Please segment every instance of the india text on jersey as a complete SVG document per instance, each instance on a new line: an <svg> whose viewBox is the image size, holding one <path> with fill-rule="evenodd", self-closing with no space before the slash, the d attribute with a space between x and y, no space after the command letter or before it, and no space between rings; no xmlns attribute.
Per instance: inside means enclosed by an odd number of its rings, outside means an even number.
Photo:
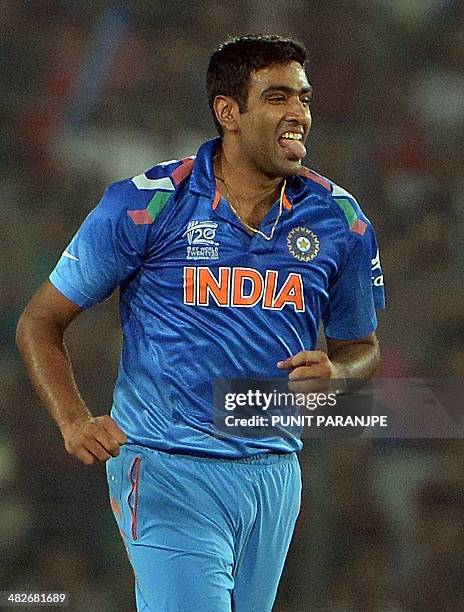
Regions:
<svg viewBox="0 0 464 612"><path fill-rule="evenodd" d="M209 267L183 267L183 288L184 304L195 306L209 306L211 297L218 306L227 307L250 307L260 304L262 309L281 310L287 305L292 305L296 312L304 312L305 308L304 299L303 283L301 275L297 273L288 273L284 281L279 281L279 272L275 270L267 270L264 277L259 271L252 268L231 267L219 267L217 279Z"/></svg>

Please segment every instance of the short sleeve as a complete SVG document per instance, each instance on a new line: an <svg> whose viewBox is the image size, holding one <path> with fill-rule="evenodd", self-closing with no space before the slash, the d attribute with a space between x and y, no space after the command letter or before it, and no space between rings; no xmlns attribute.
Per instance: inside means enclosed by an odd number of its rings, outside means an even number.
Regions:
<svg viewBox="0 0 464 612"><path fill-rule="evenodd" d="M351 244L345 263L329 289L329 302L323 316L326 337L350 340L367 336L375 330L377 326L376 310L385 308L385 299L383 273L381 269L379 251L373 227L365 217L366 228L363 234L351 233Z"/></svg>
<svg viewBox="0 0 464 612"><path fill-rule="evenodd" d="M127 181L123 181L108 188L100 202L89 214L63 253L49 278L50 282L71 301L82 308L87 308L109 297L119 284L135 273L140 268L146 250L148 226L134 224L128 212L131 188Z"/></svg>

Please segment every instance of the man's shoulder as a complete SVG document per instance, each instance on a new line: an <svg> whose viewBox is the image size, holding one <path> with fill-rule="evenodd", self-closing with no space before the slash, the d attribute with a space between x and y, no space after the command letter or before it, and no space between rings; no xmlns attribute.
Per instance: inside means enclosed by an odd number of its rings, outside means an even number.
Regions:
<svg viewBox="0 0 464 612"><path fill-rule="evenodd" d="M332 189L332 181L326 177L311 169L305 166L302 166L299 171L297 175L306 187L309 188L315 189L325 196L330 196Z"/></svg>
<svg viewBox="0 0 464 612"><path fill-rule="evenodd" d="M325 204L341 219L349 230L355 233L364 234L365 230L370 222L364 213L354 195L330 179L306 167L302 167L299 175L310 192L317 191L323 199Z"/></svg>
<svg viewBox="0 0 464 612"><path fill-rule="evenodd" d="M158 191L174 192L185 179L191 174L195 160L195 156L191 156L182 159L165 161L159 163L146 170L142 173L135 176L124 179L111 184L107 190L115 195L123 195L127 192L140 193L140 197L153 195L153 192Z"/></svg>
<svg viewBox="0 0 464 612"><path fill-rule="evenodd" d="M168 202L192 172L195 159L193 155L179 160L172 160L159 163L140 174L115 182L108 187L105 194L105 199L110 206L125 209L136 224L151 224L164 208Z"/></svg>
<svg viewBox="0 0 464 612"><path fill-rule="evenodd" d="M160 162L143 173L130 179L139 190L149 190L164 189L173 191L191 174L195 160L195 155L183 158Z"/></svg>

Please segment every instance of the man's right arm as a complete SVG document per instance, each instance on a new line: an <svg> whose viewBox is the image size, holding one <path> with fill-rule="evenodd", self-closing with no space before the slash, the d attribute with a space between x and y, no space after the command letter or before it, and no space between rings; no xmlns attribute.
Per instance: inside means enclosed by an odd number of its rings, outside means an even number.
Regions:
<svg viewBox="0 0 464 612"><path fill-rule="evenodd" d="M119 446L126 442L126 436L113 419L108 415L93 417L82 398L77 387L64 341L65 330L82 309L64 296L48 280L37 292L26 307L19 320L16 333L17 344L34 387L61 431L67 451L89 465L119 454Z"/></svg>

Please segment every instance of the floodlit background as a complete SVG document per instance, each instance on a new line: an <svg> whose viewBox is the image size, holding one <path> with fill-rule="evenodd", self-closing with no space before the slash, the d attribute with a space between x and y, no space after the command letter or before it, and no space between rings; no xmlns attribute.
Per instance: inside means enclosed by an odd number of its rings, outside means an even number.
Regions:
<svg viewBox="0 0 464 612"><path fill-rule="evenodd" d="M378 230L388 294L388 309L380 318L379 335L383 349L382 377L464 376L464 205L464 4L459 0L249 0L194 2L136 0L122 3L99 0L2 0L0 14L0 239L1 325L0 376L2 403L0 424L0 589L66 590L72 593L72 611L126 612L134 609L131 572L109 508L102 466L88 470L67 457L57 431L32 394L14 346L15 323L26 302L44 280L85 215L96 204L106 184L139 173L158 162L192 154L204 139L216 136L204 93L205 70L211 50L230 34L277 33L299 37L309 49L308 75L315 89L314 122L306 164L353 192ZM306 486L302 511L275 611L380 612L464 611L464 457L462 441L377 442L355 441L309 441L301 458ZM69 331L69 344L84 397L95 414L108 412L120 348L116 299L82 315ZM197 359L194 345L188 358Z"/></svg>

